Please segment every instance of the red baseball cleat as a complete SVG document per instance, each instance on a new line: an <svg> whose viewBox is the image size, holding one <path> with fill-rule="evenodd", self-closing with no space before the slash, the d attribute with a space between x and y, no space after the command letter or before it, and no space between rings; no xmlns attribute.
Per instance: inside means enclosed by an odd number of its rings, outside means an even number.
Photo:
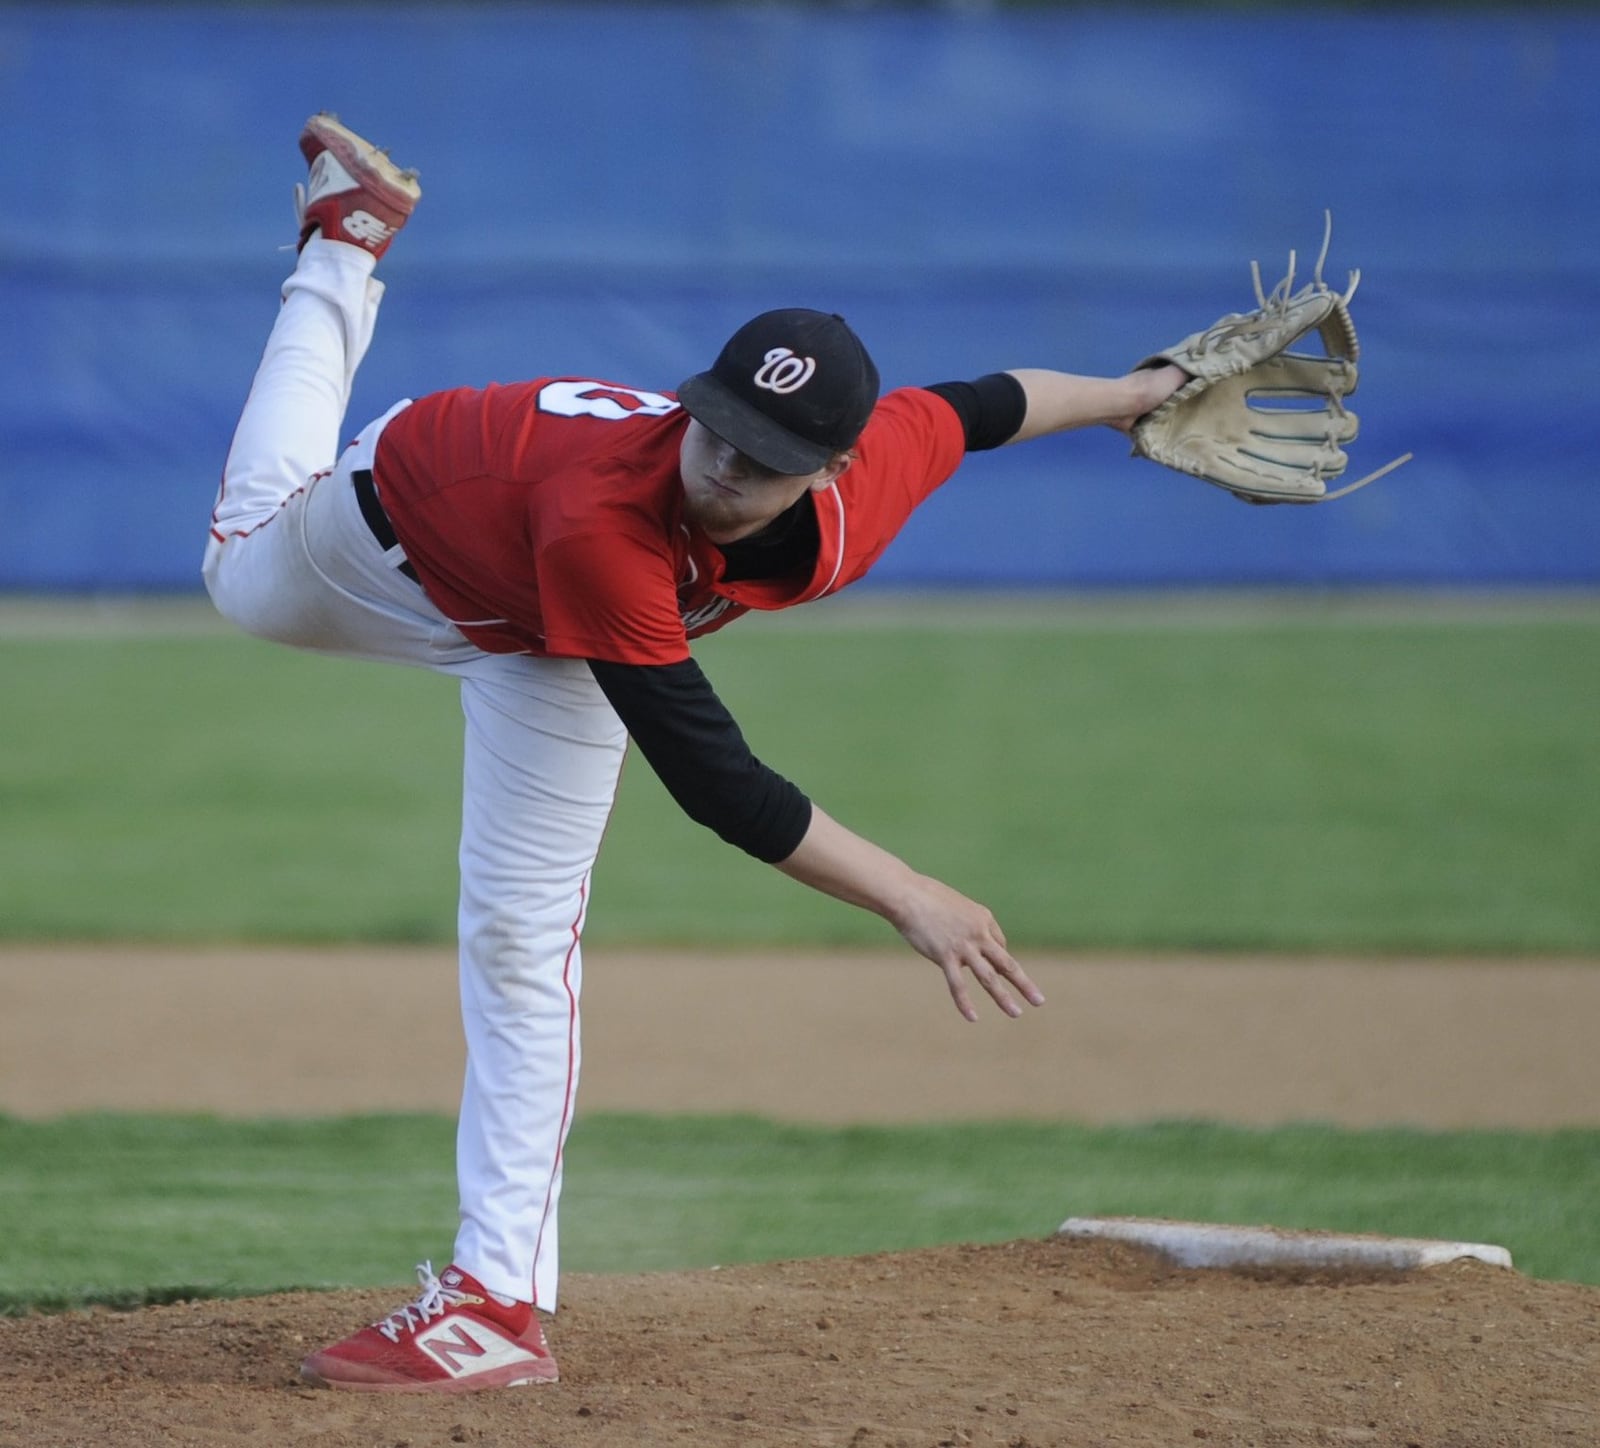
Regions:
<svg viewBox="0 0 1600 1448"><path fill-rule="evenodd" d="M423 1290L419 1298L380 1321L304 1359L300 1376L314 1386L356 1391L458 1393L557 1381L558 1370L532 1306L523 1302L507 1308L494 1300L475 1279L452 1265L439 1279L427 1262L416 1270Z"/></svg>
<svg viewBox="0 0 1600 1448"><path fill-rule="evenodd" d="M409 218L422 193L415 171L397 168L387 154L345 127L330 113L318 113L307 122L298 143L310 167L308 182L295 188L296 210L300 225L299 245L302 249L315 230L326 239L354 244L381 258L392 239Z"/></svg>

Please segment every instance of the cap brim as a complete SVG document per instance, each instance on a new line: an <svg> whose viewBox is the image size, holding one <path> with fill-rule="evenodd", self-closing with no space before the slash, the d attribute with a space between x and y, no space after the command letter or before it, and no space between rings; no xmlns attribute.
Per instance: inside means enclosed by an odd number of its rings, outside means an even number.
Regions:
<svg viewBox="0 0 1600 1448"><path fill-rule="evenodd" d="M773 421L733 393L709 373L699 373L683 382L676 393L685 411L708 430L767 469L789 476L808 475L826 466L836 453L830 447L801 438Z"/></svg>

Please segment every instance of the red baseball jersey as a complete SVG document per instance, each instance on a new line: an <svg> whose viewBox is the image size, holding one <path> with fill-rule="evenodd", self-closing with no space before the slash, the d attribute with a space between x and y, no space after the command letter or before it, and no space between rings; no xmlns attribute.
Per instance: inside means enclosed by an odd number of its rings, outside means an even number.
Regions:
<svg viewBox="0 0 1600 1448"><path fill-rule="evenodd" d="M418 399L388 422L377 447L373 476L399 542L431 599L471 641L488 652L595 658L622 663L669 665L689 657L688 640L711 632L751 609L776 610L823 597L860 578L890 543L917 505L954 472L965 454L963 427L950 404L922 389L901 389L882 397L858 443L854 463L827 489L812 493L821 542L810 576L724 582L722 552L684 519L678 448L689 420L672 395L565 377L442 392Z"/></svg>

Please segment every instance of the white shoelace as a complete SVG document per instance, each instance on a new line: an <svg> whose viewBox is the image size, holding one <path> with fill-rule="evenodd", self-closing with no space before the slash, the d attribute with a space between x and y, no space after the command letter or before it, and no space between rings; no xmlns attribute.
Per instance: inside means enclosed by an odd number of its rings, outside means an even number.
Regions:
<svg viewBox="0 0 1600 1448"><path fill-rule="evenodd" d="M373 1326L392 1342L398 1342L402 1333L413 1333L433 1318L440 1316L464 1299L464 1294L444 1286L433 1272L430 1260L415 1268L422 1291L416 1300L400 1308Z"/></svg>

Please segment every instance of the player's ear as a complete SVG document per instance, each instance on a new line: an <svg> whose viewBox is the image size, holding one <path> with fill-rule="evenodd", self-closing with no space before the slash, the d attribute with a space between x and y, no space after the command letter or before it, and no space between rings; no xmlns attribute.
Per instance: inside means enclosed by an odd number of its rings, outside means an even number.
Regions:
<svg viewBox="0 0 1600 1448"><path fill-rule="evenodd" d="M836 454L817 475L811 486L811 491L823 491L847 470L854 458L854 453L846 451Z"/></svg>

